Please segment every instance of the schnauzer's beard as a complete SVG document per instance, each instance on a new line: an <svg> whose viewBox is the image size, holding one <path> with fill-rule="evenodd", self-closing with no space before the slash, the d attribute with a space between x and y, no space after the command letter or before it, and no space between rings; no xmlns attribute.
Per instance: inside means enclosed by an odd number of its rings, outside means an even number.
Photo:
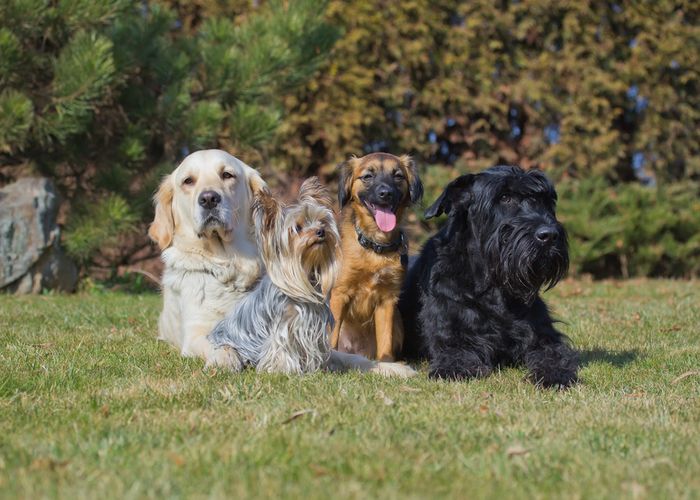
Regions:
<svg viewBox="0 0 700 500"><path fill-rule="evenodd" d="M566 231L560 223L554 224L560 235L558 241L551 247L538 242L535 237L535 232L539 224L533 225L531 221L518 219L500 223L486 238L483 250L487 260L490 278L495 285L503 289L510 295L528 305L532 304L541 289L548 290L555 286L566 274L569 266L568 243Z"/></svg>

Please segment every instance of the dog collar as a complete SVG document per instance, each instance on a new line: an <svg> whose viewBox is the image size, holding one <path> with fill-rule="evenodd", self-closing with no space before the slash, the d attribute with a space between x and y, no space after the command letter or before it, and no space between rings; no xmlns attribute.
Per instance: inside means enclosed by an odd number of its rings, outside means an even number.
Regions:
<svg viewBox="0 0 700 500"><path fill-rule="evenodd" d="M379 243L367 237L360 232L359 228L355 224L355 229L358 237L358 241L361 246L366 249L369 249L380 255L397 251L400 253L401 265L406 269L408 262L408 246L405 240L404 232L401 232L399 237L395 242L386 244Z"/></svg>

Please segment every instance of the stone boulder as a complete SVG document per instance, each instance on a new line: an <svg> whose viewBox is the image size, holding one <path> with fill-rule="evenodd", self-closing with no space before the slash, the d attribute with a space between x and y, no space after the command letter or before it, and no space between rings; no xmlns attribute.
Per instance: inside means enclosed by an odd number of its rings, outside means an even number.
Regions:
<svg viewBox="0 0 700 500"><path fill-rule="evenodd" d="M60 231L55 220L59 201L55 188L49 180L44 178L26 178L0 189L0 291L21 294L40 293L45 289L51 290L55 289L71 292L77 283L77 265L63 253L59 246Z"/></svg>

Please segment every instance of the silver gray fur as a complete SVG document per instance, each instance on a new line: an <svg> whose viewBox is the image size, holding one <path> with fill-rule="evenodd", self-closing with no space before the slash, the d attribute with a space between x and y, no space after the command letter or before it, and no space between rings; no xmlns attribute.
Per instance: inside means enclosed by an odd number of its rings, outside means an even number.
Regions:
<svg viewBox="0 0 700 500"><path fill-rule="evenodd" d="M290 373L303 373L316 371L327 364L331 354L329 335L332 319L332 315L327 303L314 303L295 299L285 294L273 284L269 276L265 275L256 289L245 296L232 312L215 326L208 337L216 350L228 346L236 350L244 367L250 365L255 366L260 371Z"/></svg>

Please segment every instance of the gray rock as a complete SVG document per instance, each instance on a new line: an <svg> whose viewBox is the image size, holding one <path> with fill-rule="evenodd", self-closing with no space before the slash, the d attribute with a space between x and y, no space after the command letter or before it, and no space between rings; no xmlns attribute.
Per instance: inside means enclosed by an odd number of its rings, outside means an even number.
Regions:
<svg viewBox="0 0 700 500"><path fill-rule="evenodd" d="M73 291L77 282L77 265L63 253L59 245L60 230L55 221L59 200L54 187L48 179L26 178L0 189L0 291L20 294L41 293L43 289Z"/></svg>

